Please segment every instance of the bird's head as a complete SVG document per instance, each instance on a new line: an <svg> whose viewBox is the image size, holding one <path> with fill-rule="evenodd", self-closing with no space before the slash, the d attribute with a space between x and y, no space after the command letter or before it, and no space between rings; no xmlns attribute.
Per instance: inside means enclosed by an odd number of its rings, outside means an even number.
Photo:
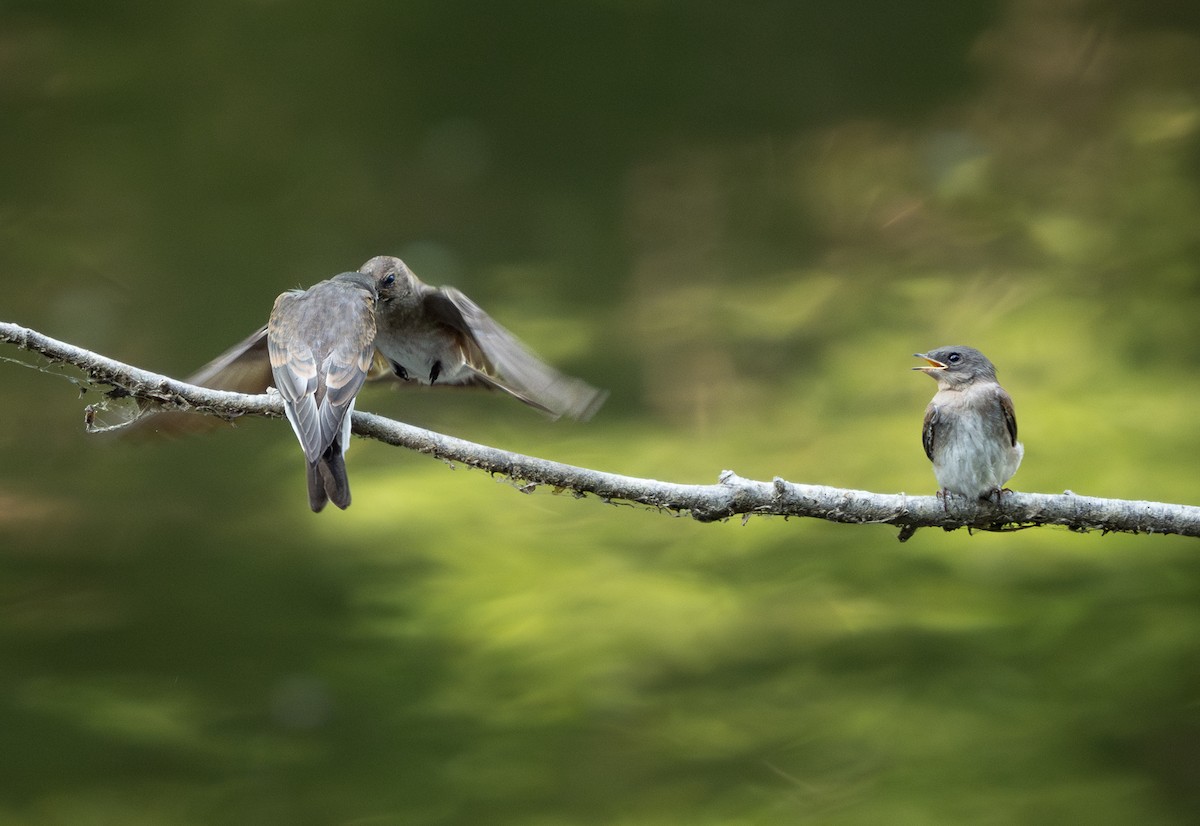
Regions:
<svg viewBox="0 0 1200 826"><path fill-rule="evenodd" d="M923 359L927 364L912 368L923 372L936 380L940 389L960 389L978 380L996 382L995 368L983 354L974 348L963 346L946 346L937 348L926 353L916 353L915 357Z"/></svg>
<svg viewBox="0 0 1200 826"><path fill-rule="evenodd" d="M373 279L378 292L379 301L385 303L410 297L416 291L418 282L416 278L401 259L391 256L376 256L365 263L358 271Z"/></svg>

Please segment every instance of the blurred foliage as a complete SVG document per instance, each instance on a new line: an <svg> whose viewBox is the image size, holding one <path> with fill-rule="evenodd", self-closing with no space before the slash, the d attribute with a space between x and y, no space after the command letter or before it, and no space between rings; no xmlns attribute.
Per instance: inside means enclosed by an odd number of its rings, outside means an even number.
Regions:
<svg viewBox="0 0 1200 826"><path fill-rule="evenodd" d="M1200 17L1182 4L1076 0L925 4L585 2L563 4L227 2L200 4L17 2L0 5L0 267L8 274L0 316L151 369L184 375L261 324L275 295L387 253L402 254L427 281L458 285L553 362L613 392L593 423L548 423L505 399L462 392L368 390L359 407L499 447L602 469L681 482L711 482L724 467L746 476L929 494L935 486L917 432L933 384L909 371L909 353L961 341L990 354L1015 400L1027 455L1014 487L1194 503L1200 392ZM201 439L154 443L85 437L77 386L5 361L0 411L0 821L27 824L313 824L1190 823L1200 805L1200 559L1193 539L1075 535L1048 529L1001 535L923 532L901 546L890 529L778 520L716 525L536 491L372 443L355 442L348 464L356 501L347 513L308 513L299 450L281 421L251 421Z"/></svg>

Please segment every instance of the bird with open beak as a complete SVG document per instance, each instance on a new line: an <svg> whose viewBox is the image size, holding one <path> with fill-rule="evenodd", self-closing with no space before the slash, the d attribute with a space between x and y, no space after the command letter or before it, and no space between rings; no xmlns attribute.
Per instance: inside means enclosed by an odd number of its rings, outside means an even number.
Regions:
<svg viewBox="0 0 1200 826"><path fill-rule="evenodd" d="M926 410L922 434L924 450L930 460L943 496L948 493L974 498L999 497L1004 485L1017 471L1024 453L1023 445L1017 441L1017 425L1011 396L998 384L994 365L978 350L963 346L948 346L915 355L927 364L915 368L937 381L938 389Z"/></svg>
<svg viewBox="0 0 1200 826"><path fill-rule="evenodd" d="M287 291L277 298L266 329L267 350L275 386L284 400L285 413L305 453L310 507L318 513L329 500L343 510L350 505L350 493L344 459L349 440L355 399L372 365L375 350L377 289L375 279L358 272L345 272L308 289Z"/></svg>

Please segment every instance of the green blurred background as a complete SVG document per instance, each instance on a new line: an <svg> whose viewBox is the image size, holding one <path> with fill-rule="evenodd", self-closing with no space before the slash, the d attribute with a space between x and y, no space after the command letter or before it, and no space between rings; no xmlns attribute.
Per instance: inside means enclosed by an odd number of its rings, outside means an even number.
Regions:
<svg viewBox="0 0 1200 826"><path fill-rule="evenodd" d="M276 293L399 253L426 281L460 287L551 361L613 393L592 423L551 422L497 395L368 388L359 407L486 444L608 471L708 484L726 467L747 476L927 495L936 487L918 437L932 382L910 371L913 351L966 342L991 355L1015 400L1027 453L1013 488L1195 503L1200 440L1200 13L1194 3L1040 0L989 3L679 2L10 2L0 3L0 318L181 378L264 322ZM0 361L0 820L18 824L729 824L1194 823L1200 810L1200 548L1194 539L1079 535L1049 528L995 536L923 531L901 546L893 529L765 519L713 524L536 492L373 442L355 441L348 462L355 500L349 512L308 512L300 451L282 420L259 420L181 441L112 440L83 434L80 392L58 375Z"/></svg>

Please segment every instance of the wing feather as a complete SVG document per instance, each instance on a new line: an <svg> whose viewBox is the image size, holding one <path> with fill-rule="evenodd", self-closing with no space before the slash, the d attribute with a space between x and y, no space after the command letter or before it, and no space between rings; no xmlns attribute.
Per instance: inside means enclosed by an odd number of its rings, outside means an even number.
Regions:
<svg viewBox="0 0 1200 826"><path fill-rule="evenodd" d="M1011 398L1006 391L1000 388L999 395L999 401L1007 431L1011 441L1011 445L1015 447L1018 439L1018 434L1017 423L1013 403Z"/></svg>
<svg viewBox="0 0 1200 826"><path fill-rule="evenodd" d="M267 325L264 325L244 340L220 355L184 380L189 383L210 388L252 394L262 394L273 381L267 354L268 346Z"/></svg>
<svg viewBox="0 0 1200 826"><path fill-rule="evenodd" d="M934 461L934 455L940 418L938 407L931 403L927 408L924 419L922 431L922 442L925 453L930 461Z"/></svg>
<svg viewBox="0 0 1200 826"><path fill-rule="evenodd" d="M267 328L267 347L275 386L284 400L285 412L309 462L315 462L327 446L324 442L316 395L319 384L315 355L307 338L293 334L302 320L303 296L285 292L276 300Z"/></svg>
<svg viewBox="0 0 1200 826"><path fill-rule="evenodd" d="M482 384L502 389L519 399L554 416L568 415L581 420L589 418L603 402L606 394L582 381L563 374L539 359L511 333L462 292L451 287L435 288L425 287L425 306L433 317L465 334L465 361L480 375Z"/></svg>

